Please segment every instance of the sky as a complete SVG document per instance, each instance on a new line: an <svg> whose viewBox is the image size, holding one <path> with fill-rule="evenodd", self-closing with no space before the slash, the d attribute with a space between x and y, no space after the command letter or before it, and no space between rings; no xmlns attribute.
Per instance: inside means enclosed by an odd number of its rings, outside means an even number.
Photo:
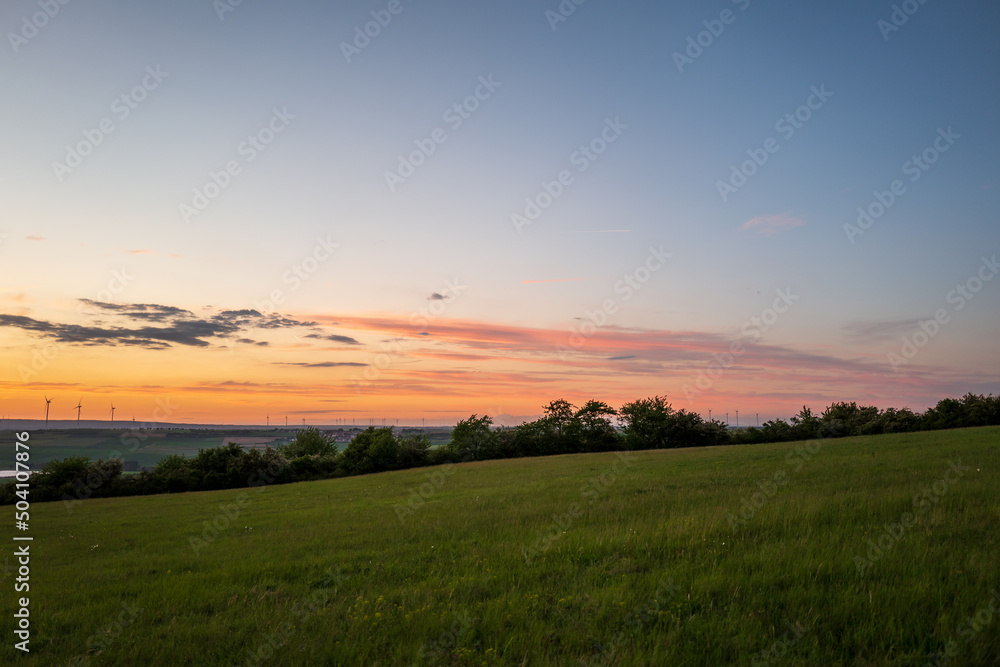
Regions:
<svg viewBox="0 0 1000 667"><path fill-rule="evenodd" d="M47 396L53 419L110 417L195 423L362 423L376 419L447 424L475 413L511 423L537 415L550 400L623 402L663 394L678 409L764 421L842 400L923 410L945 396L1000 392L1000 233L996 218L1000 205L1000 6L986 2L607 2L357 1L36 2L12 0L0 7L3 94L0 163L0 414L42 419Z"/></svg>

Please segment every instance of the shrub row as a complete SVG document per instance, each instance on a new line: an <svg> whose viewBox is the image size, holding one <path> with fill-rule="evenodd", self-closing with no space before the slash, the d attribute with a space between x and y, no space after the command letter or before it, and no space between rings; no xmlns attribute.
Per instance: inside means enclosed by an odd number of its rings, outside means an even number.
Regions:
<svg viewBox="0 0 1000 667"><path fill-rule="evenodd" d="M578 408L561 398L544 407L542 418L514 427L495 428L490 417L473 415L457 424L447 445L433 450L426 435L397 435L391 427L370 427L355 436L341 453L332 437L313 428L301 430L290 444L275 448L245 450L235 444L201 450L190 460L179 455L166 456L152 470L123 476L123 462L117 459L92 461L84 456L51 461L30 478L30 498L35 502L62 500L71 506L87 498L152 494L248 487L364 474L454 462L588 452L762 443L1000 424L1000 397L968 394L961 399L945 399L924 413L841 402L832 404L819 416L806 407L788 421L772 420L759 427L731 429L718 420L706 421L695 413L674 409L664 396L656 396L627 403L617 410L595 399ZM14 480L0 487L0 504L14 504L18 499Z"/></svg>

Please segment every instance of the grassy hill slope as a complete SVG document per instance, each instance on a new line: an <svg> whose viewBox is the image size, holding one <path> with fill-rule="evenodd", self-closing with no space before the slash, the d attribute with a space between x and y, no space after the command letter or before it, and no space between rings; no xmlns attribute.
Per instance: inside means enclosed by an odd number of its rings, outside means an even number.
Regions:
<svg viewBox="0 0 1000 667"><path fill-rule="evenodd" d="M31 512L31 655L17 657L10 631L14 602L13 515L3 522L2 560L6 636L0 660L31 664L100 664L276 665L725 664L926 665L934 652L951 650L956 664L1000 664L1000 471L1000 428L988 428L779 444L494 461L256 489L86 501L69 509L61 503L35 504Z"/></svg>

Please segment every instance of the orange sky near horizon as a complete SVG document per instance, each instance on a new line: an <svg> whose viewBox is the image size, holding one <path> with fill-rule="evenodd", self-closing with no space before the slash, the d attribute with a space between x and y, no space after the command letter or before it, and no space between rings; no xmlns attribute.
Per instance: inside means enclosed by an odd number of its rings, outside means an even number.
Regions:
<svg viewBox="0 0 1000 667"><path fill-rule="evenodd" d="M503 424L537 416L548 401L562 397L578 405L593 397L619 407L628 400L665 394L675 407L734 421L739 409L742 424L795 414L805 404L818 411L836 399L921 410L949 392L947 380L889 374L881 359L844 359L827 352L761 342L750 337L694 332L575 326L575 330L518 326L445 317L416 318L389 314L351 315L296 313L285 315L286 327L254 328L252 318L228 337L206 336L199 345L171 344L170 349L149 349L117 340L103 345L62 342L35 332L0 330L7 352L6 367L14 373L2 382L5 417L39 419L44 416L44 397L53 398L50 420L76 419L76 402L83 401L82 419L110 419L110 404L116 405L116 420L251 424L291 424L375 423L449 424L472 414L488 414ZM103 316L104 331L125 331L131 316L118 311ZM212 319L189 314L164 324L164 329ZM822 388L803 393L802 386Z"/></svg>

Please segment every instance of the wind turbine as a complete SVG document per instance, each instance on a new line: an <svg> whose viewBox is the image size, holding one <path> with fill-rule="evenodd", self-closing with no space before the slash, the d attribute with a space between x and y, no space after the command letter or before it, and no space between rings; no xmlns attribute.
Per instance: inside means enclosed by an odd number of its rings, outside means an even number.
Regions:
<svg viewBox="0 0 1000 667"><path fill-rule="evenodd" d="M113 427L114 419L114 415L115 407L112 402L111 405L111 410L110 408L111 414L111 423Z"/></svg>
<svg viewBox="0 0 1000 667"><path fill-rule="evenodd" d="M47 399L49 398L45 397L46 404L45 421L45 427L47 428L49 412L50 403L52 402L52 399Z"/></svg>
<svg viewBox="0 0 1000 667"><path fill-rule="evenodd" d="M82 397L78 402L78 404L75 409L77 409L78 413L78 427L80 422L80 417L82 406Z"/></svg>

